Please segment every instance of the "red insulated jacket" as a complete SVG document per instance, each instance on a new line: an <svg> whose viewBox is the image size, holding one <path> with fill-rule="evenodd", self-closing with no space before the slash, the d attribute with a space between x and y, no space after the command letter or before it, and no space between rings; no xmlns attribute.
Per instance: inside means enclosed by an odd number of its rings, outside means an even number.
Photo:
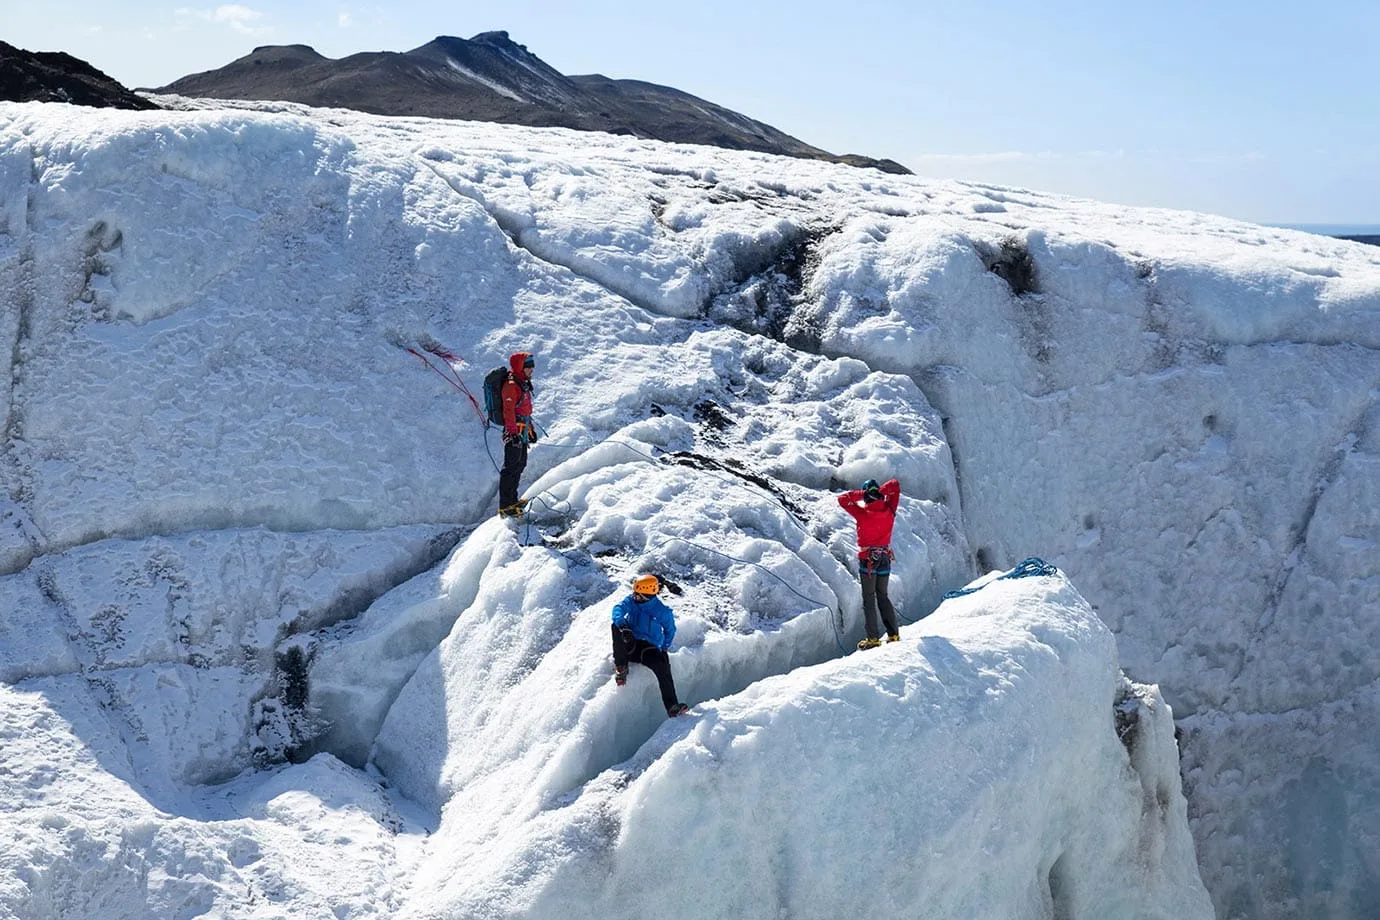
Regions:
<svg viewBox="0 0 1380 920"><path fill-rule="evenodd" d="M898 480L893 478L879 486L883 498L879 501L867 502L861 489L842 493L838 499L840 506L855 518L857 526L857 541L859 549L859 558L864 558L868 548L889 546L900 496L900 485Z"/></svg>
<svg viewBox="0 0 1380 920"><path fill-rule="evenodd" d="M501 388L502 408L505 433L530 435L532 407L532 390L529 371L524 365L529 353L519 352L511 355L509 363L511 375Z"/></svg>

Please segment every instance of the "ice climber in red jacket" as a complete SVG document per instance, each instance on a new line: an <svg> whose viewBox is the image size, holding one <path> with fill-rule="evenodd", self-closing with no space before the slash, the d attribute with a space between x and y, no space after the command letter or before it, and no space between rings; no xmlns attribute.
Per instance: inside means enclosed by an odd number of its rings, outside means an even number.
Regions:
<svg viewBox="0 0 1380 920"><path fill-rule="evenodd" d="M532 419L532 379L535 361L533 355L527 352L515 352L509 358L509 374L501 389L501 397L503 424L504 463L499 476L499 517L520 516L525 503L518 497L520 477L527 464L529 445L537 441L537 431Z"/></svg>
<svg viewBox="0 0 1380 920"><path fill-rule="evenodd" d="M880 609L882 623L886 629L888 642L898 641L900 637L894 608L888 597L887 588L894 554L889 546L900 496L900 482L893 478L880 485L872 478L864 482L861 489L846 492L839 496L839 505L856 520L859 566L866 637L858 643L858 649L870 649L880 645L877 616Z"/></svg>

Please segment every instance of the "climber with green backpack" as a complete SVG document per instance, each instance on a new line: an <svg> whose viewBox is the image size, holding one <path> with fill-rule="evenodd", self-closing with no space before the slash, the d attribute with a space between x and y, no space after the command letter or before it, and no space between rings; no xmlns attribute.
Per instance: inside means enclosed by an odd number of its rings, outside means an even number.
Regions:
<svg viewBox="0 0 1380 920"><path fill-rule="evenodd" d="M508 368L496 368L487 375L483 385L486 414L489 422L503 428L504 462L499 474L498 503L500 517L517 516L522 513L525 502L518 497L520 477L527 463L529 446L538 440L538 433L532 418L532 376L535 362L532 353L517 352L510 355Z"/></svg>

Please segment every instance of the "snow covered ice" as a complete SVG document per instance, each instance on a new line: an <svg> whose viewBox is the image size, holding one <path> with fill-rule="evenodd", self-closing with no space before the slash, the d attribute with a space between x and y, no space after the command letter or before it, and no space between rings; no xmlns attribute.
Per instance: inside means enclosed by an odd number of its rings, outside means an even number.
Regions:
<svg viewBox="0 0 1380 920"><path fill-rule="evenodd" d="M1364 918L1380 912L1380 751L1374 738L1380 621L1380 249L1208 217L606 135L164 98L178 110L137 114L38 104L0 106L0 334L6 416L0 544L0 917L622 917L813 917ZM516 524L493 519L498 447L462 394L405 350L434 342L458 351L469 388L516 349L535 353L539 441L522 484L533 513ZM838 489L894 475L904 484L892 589L905 625L900 645L847 655L862 632L850 521L833 499ZM667 576L679 628L670 659L689 718L665 720L650 673L611 683L608 612L640 570ZM1032 555L1057 563L1059 576L988 581L975 593L941 602L944 594Z"/></svg>

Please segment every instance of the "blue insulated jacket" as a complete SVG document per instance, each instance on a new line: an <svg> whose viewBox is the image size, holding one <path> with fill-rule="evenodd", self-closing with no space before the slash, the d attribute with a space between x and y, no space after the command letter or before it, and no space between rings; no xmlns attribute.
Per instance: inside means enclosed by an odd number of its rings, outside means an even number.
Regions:
<svg viewBox="0 0 1380 920"><path fill-rule="evenodd" d="M652 597L642 602L636 602L630 594L613 608L612 619L615 626L631 628L634 637L643 640L664 651L669 650L676 631L672 610L658 598Z"/></svg>

